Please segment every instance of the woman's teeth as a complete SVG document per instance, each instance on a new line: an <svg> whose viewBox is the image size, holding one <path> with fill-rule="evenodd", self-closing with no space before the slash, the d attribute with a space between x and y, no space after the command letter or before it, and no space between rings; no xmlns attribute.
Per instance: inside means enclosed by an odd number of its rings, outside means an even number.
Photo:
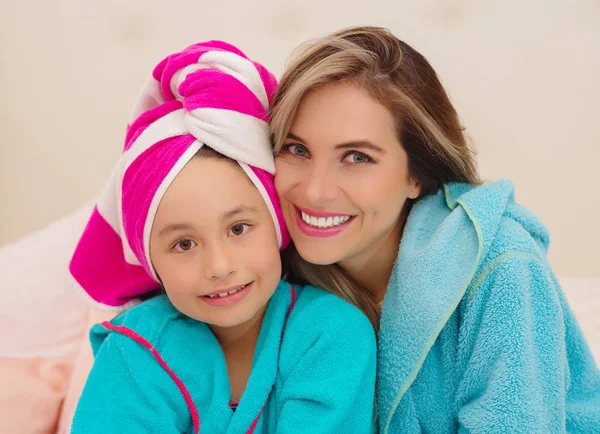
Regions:
<svg viewBox="0 0 600 434"><path fill-rule="evenodd" d="M328 228L338 226L350 220L351 216L341 216L319 217L311 216L302 211L300 211L302 219L304 222L311 226L321 228Z"/></svg>
<svg viewBox="0 0 600 434"><path fill-rule="evenodd" d="M243 285L241 286L229 291L215 294L210 294L205 297L212 298L222 298L236 293L240 291L246 287L248 285Z"/></svg>

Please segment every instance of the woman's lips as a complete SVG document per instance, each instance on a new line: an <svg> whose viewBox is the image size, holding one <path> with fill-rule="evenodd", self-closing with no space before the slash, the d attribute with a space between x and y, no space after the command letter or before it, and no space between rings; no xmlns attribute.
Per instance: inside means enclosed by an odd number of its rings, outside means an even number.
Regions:
<svg viewBox="0 0 600 434"><path fill-rule="evenodd" d="M354 219L354 216L350 216L342 214L325 213L321 212L319 213L309 210L305 211L299 207L295 207L296 213L296 224L301 232L308 236L315 237L329 237L337 235L346 230ZM349 217L349 219L342 223L328 227L318 227L304 221L302 217L302 211L312 217L326 218L343 217ZM310 214L312 212L315 214Z"/></svg>

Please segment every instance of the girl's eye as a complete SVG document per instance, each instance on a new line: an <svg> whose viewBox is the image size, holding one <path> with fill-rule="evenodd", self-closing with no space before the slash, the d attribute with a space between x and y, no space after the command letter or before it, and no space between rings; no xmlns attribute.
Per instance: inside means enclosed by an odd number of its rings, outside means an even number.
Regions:
<svg viewBox="0 0 600 434"><path fill-rule="evenodd" d="M374 161L372 158L365 154L356 151L352 151L352 152L347 153L344 157L342 161L346 163L353 164L358 164L373 163Z"/></svg>
<svg viewBox="0 0 600 434"><path fill-rule="evenodd" d="M172 250L178 253L182 253L192 249L192 248L196 247L197 244L193 241L188 239L183 239L179 241L173 246Z"/></svg>
<svg viewBox="0 0 600 434"><path fill-rule="evenodd" d="M307 148L303 145L299 144L287 144L289 145L285 145L285 150L292 154L296 156L303 157L307 156L308 152Z"/></svg>
<svg viewBox="0 0 600 434"><path fill-rule="evenodd" d="M250 228L250 225L246 224L239 223L232 226L229 231L228 235L231 236L238 236L246 234Z"/></svg>

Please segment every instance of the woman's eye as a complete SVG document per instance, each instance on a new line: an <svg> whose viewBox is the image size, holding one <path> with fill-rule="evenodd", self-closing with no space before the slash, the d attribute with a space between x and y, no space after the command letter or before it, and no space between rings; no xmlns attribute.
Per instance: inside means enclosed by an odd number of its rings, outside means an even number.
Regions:
<svg viewBox="0 0 600 434"><path fill-rule="evenodd" d="M374 162L374 160L366 154L354 151L345 155L342 161L346 163L353 164L361 164L370 163Z"/></svg>
<svg viewBox="0 0 600 434"><path fill-rule="evenodd" d="M179 241L173 246L172 250L178 253L182 253L192 249L192 248L196 247L197 244L193 241L188 239L184 239Z"/></svg>
<svg viewBox="0 0 600 434"><path fill-rule="evenodd" d="M250 225L246 224L243 224L239 223L241 224L236 224L231 227L228 235L233 236L238 236L246 234L250 228Z"/></svg>
<svg viewBox="0 0 600 434"><path fill-rule="evenodd" d="M285 148L288 152L296 156L303 157L307 156L308 152L307 148L303 145L299 144L289 144L285 146Z"/></svg>

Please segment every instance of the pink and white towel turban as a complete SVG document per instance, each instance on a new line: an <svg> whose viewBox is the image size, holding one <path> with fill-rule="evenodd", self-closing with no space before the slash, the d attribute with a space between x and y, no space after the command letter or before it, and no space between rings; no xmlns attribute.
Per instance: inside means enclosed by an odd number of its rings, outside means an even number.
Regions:
<svg viewBox="0 0 600 434"><path fill-rule="evenodd" d="M69 270L83 289L99 307L119 310L127 307L137 298L160 287L156 273L151 264L149 248L150 232L158 205L171 182L200 148L205 145L237 161L266 201L275 225L280 249L288 243L289 239L273 183L274 161L267 125L269 104L276 88L276 79L265 67L250 60L237 48L220 41L211 41L194 45L178 53L169 56L157 65L135 104L132 123L127 131L123 153L102 193L72 258Z"/></svg>

